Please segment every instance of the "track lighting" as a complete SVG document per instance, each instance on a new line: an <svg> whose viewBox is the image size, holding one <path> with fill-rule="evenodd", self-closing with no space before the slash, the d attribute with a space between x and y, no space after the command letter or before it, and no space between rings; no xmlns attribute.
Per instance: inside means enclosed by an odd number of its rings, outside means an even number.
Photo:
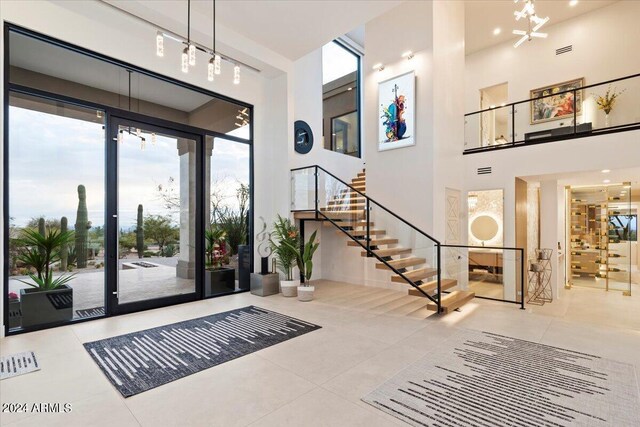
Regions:
<svg viewBox="0 0 640 427"><path fill-rule="evenodd" d="M414 56L413 52L411 51L407 51L401 54L402 57L407 59L409 60L413 58Z"/></svg>
<svg viewBox="0 0 640 427"><path fill-rule="evenodd" d="M384 69L384 65L381 63L377 63L373 65L372 69L379 71L383 71Z"/></svg>
<svg viewBox="0 0 640 427"><path fill-rule="evenodd" d="M240 84L240 67L236 65L234 67L234 74L233 83L237 85Z"/></svg>
<svg viewBox="0 0 640 427"><path fill-rule="evenodd" d="M221 59L220 55L216 54L214 56L214 72L216 75L220 75L221 73Z"/></svg>

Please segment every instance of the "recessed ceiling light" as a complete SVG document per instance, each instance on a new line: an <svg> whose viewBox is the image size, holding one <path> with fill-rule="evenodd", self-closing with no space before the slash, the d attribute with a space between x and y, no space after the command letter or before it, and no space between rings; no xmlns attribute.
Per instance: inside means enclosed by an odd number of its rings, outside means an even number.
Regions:
<svg viewBox="0 0 640 427"><path fill-rule="evenodd" d="M611 182L609 179L605 179L604 181L603 179L603 183L607 184Z"/></svg>
<svg viewBox="0 0 640 427"><path fill-rule="evenodd" d="M572 0L570 1L569 2L569 6L573 7L577 5L578 4L578 0Z"/></svg>
<svg viewBox="0 0 640 427"><path fill-rule="evenodd" d="M611 171L608 169L604 169L600 172L604 173L608 173Z"/></svg>
<svg viewBox="0 0 640 427"><path fill-rule="evenodd" d="M501 28L498 27L493 30L493 35L497 36L498 35L501 33Z"/></svg>
<svg viewBox="0 0 640 427"><path fill-rule="evenodd" d="M497 107L495 106L497 105L492 105L494 104L490 105L489 109L490 108L492 109Z"/></svg>
<svg viewBox="0 0 640 427"><path fill-rule="evenodd" d="M350 87L346 90L350 91L353 90L353 89L354 88Z"/></svg>

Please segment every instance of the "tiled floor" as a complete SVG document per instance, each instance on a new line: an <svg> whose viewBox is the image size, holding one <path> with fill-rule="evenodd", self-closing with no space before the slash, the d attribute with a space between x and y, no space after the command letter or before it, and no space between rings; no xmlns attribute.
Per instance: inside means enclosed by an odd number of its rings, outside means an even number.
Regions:
<svg viewBox="0 0 640 427"><path fill-rule="evenodd" d="M7 354L27 350L37 351L43 370L0 382L0 400L4 403L73 403L73 412L58 414L0 414L0 424L12 426L228 426L391 426L405 424L359 401L362 396L409 364L432 351L458 328L478 329L582 351L633 364L640 372L640 289L631 297L576 288L566 292L562 299L541 307L530 307L523 311L514 305L475 300L463 307L462 311L439 317L425 310L425 301L396 291L324 281L316 284L316 301L304 303L278 295L262 298L246 293L5 338L0 341L0 354ZM126 399L113 388L82 347L81 343L245 306L251 303L321 325L322 329Z"/></svg>

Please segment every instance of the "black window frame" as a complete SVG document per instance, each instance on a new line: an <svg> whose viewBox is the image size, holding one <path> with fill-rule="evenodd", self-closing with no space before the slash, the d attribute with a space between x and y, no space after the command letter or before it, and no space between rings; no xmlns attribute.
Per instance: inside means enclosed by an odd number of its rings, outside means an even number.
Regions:
<svg viewBox="0 0 640 427"><path fill-rule="evenodd" d="M159 128L168 128L181 132L197 135L205 142L207 136L218 137L250 146L249 172L249 183L250 187L248 243L251 247L250 272L254 271L254 211L255 207L254 192L254 108L252 104L210 91L205 89L90 50L5 21L2 28L4 40L3 93L3 134L2 138L3 168L2 181L3 191L3 232L5 237L2 242L4 251L3 288L2 300L4 331L5 336L13 335L126 314L105 310L106 315L87 318L80 318L59 324L47 324L9 331L9 269L9 231L10 225L9 204L9 102L11 94L23 94L53 101L58 101L81 107L105 111L105 149L108 149L107 140L110 134L111 117L140 121ZM249 138L245 139L206 129L192 126L88 101L48 92L10 82L10 36L12 32L36 39L87 56L175 85L224 101L246 108L250 111L249 124ZM196 281L200 275L200 288L196 287L195 297L179 296L172 302L162 305L163 307L250 291L246 289L204 297L204 269L196 267ZM106 280L113 280L107 271L105 277L105 305L110 305L109 285ZM204 181L196 195L196 206L201 206L204 200ZM152 304L139 303L134 311L142 311L159 307ZM105 174L111 168L115 168L115 162L105 158ZM195 222L204 224L202 209L197 209ZM203 235L197 241L196 247L203 247ZM105 206L105 226L109 210L109 206ZM198 149L204 154L205 146L203 142ZM199 155L199 163L204 163L204 155ZM204 257L204 252L197 254L197 260ZM106 182L105 190L114 183ZM204 164L198 164L197 168L202 170ZM105 241L105 245L114 243ZM116 238L114 234L110 239Z"/></svg>

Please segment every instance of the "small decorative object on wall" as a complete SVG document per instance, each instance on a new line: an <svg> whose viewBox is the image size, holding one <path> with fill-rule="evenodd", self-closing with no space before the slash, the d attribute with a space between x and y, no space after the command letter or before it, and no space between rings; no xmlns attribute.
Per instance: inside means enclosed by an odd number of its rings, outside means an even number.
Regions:
<svg viewBox="0 0 640 427"><path fill-rule="evenodd" d="M610 114L612 110L615 105L617 99L626 89L617 92L614 86L613 91L610 84L604 96L593 94L594 98L595 98L598 109L603 110L605 114L605 127L610 127Z"/></svg>
<svg viewBox="0 0 640 427"><path fill-rule="evenodd" d="M584 86L584 78L581 78L549 86L536 89L530 91L531 105L531 124L535 124L574 116L574 105L573 92L565 92L575 89L580 88ZM582 111L583 90L579 90L575 92L576 96L575 103L577 115L581 115Z"/></svg>
<svg viewBox="0 0 640 427"><path fill-rule="evenodd" d="M379 126L378 149L382 151L415 145L415 73L412 71L379 83L378 92L380 113Z"/></svg>
<svg viewBox="0 0 640 427"><path fill-rule="evenodd" d="M313 133L310 126L304 121L299 120L294 122L294 147L295 151L301 154L306 154L310 152L313 146Z"/></svg>

